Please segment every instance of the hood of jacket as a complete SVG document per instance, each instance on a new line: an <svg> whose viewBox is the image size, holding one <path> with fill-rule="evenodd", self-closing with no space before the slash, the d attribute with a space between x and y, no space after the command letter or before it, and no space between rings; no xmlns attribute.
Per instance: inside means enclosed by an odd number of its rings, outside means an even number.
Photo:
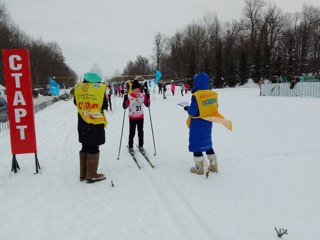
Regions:
<svg viewBox="0 0 320 240"><path fill-rule="evenodd" d="M207 73L203 72L201 73L200 73L196 75L195 74L194 81L194 85L193 92L200 90L206 90L210 89L209 82L209 75Z"/></svg>

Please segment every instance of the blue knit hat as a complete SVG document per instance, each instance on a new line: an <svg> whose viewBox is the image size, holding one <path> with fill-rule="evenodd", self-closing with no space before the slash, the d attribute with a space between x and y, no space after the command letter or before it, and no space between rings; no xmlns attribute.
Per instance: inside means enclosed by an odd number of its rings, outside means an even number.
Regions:
<svg viewBox="0 0 320 240"><path fill-rule="evenodd" d="M195 91L200 90L206 90L210 89L209 82L209 76L206 72L202 72L200 73L195 75L194 80L194 86L193 90Z"/></svg>

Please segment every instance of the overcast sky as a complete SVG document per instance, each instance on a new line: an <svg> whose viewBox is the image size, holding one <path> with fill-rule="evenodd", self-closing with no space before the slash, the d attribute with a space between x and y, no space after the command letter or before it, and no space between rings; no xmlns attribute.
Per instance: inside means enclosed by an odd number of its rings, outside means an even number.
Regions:
<svg viewBox="0 0 320 240"><path fill-rule="evenodd" d="M245 0L123 0L23 0L0 0L5 4L13 22L17 24L22 30L35 39L41 38L45 42L57 42L61 48L67 64L78 74L82 75L96 62L101 66L104 76L113 76L117 71L121 73L129 60L135 61L138 54L148 58L152 55L154 37L158 31L167 36L171 36L178 30L183 28L194 20L199 20L207 13L217 14L219 20L223 22L234 19L240 19L244 6ZM302 10L303 3L319 6L319 0L274 0L273 2L285 12L296 12Z"/></svg>

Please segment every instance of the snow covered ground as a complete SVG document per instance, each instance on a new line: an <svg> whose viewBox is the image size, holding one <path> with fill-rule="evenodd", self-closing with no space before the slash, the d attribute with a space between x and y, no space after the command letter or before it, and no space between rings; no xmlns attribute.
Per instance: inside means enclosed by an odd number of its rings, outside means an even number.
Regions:
<svg viewBox="0 0 320 240"><path fill-rule="evenodd" d="M176 240L263 240L278 239L274 227L287 229L289 235L284 235L282 239L299 240L303 239L316 240L320 238L320 147L319 143L320 131L320 99L312 98L270 97L259 97L259 88L219 89L219 111L233 121L233 131L229 132L221 125L214 125L213 130L214 147L219 159L219 174L211 174L207 180L204 176L193 175L188 171L193 164L192 154L188 152L188 130L185 124L186 112L176 103L190 100L190 93L183 97L176 90L176 96L172 96L169 92L166 101L159 95L152 101L151 110L157 154L153 156L154 150L148 109L145 109L145 147L156 167L152 169L140 155L136 154L143 169L139 170L126 150L128 135L128 117L126 116L120 159L117 160L122 122L124 114L121 104L122 99L115 98L116 107L113 112L106 113L109 123L106 132L106 144L101 147L101 158L99 171L107 175L107 180L93 184L79 183L79 165L78 152L80 148L77 136L77 119L76 108L71 101L60 101L35 114L38 156L42 170L42 174L34 175L35 167L33 154L17 155L21 170L16 174L10 173L11 165L11 155L9 129L0 133L0 239L9 240L52 240L79 240L83 239L100 240L145 240L155 239Z"/></svg>

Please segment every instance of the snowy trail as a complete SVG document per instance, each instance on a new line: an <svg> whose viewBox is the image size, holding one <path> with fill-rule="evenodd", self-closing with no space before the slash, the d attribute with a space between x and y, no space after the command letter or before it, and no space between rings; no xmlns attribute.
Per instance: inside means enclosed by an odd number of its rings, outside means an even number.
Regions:
<svg viewBox="0 0 320 240"><path fill-rule="evenodd" d="M217 239L214 234L210 227L203 221L201 217L192 206L188 201L186 197L181 194L173 183L167 179L162 175L155 171L151 173L151 171L147 171L145 174L150 189L153 193L155 197L166 213L168 217L179 233L181 239Z"/></svg>
<svg viewBox="0 0 320 240"><path fill-rule="evenodd" d="M147 154L156 167L152 170L146 161L135 147L135 155L139 163L142 167L142 169L136 171L141 171L140 177L142 177L144 185L148 188L147 192L151 192L153 196L153 200L155 208L160 208L162 213L170 224L169 225L171 230L174 235L171 239L209 239L217 239L209 226L203 221L201 216L196 211L188 201L186 197L180 192L173 182L156 170L157 168L156 161L160 161L162 160L152 156L151 151L147 150ZM128 117L126 113L125 119L125 123L122 142L128 140ZM117 126L118 132L121 132L122 122L116 119L114 114L110 115L110 121L115 122ZM125 153L128 151L121 151L122 158L126 158L128 154ZM134 163L132 160L132 168L136 168ZM206 178L202 178L205 182ZM200 201L199 204L203 204ZM126 149L125 147L121 149ZM122 146L126 144L122 144Z"/></svg>
<svg viewBox="0 0 320 240"><path fill-rule="evenodd" d="M317 240L320 233L318 226L320 211L319 139L320 133L319 123L320 99L300 98L259 97L259 88L256 89L231 89L219 90L221 112L234 122L234 130L228 133L222 126L214 125L213 130L213 143L219 159L219 174L211 174L207 180L204 176L190 174L190 168L193 164L192 154L188 152L188 130L185 125L186 113L176 103L189 100L191 95L174 97L169 94L166 100L159 97L152 102L151 108L157 151L157 155L153 156L154 151L148 109L145 112L145 148L155 168L151 168L135 146L137 157L142 169L137 168L126 148L129 129L128 117L126 114L120 159L117 160L123 116L122 99L115 97L116 111L106 113L109 124L106 130L106 143L100 147L101 158L98 171L107 175L107 180L91 185L79 181L79 152L81 145L78 141L76 109L71 100L58 102L35 114L38 156L42 170L41 174L34 175L34 154L24 154L17 157L21 170L16 174L10 173L11 165L10 139L9 131L0 132L0 196L1 208L0 233L1 239L16 240L32 239L65 240L103 239L122 240L126 239L143 240L157 239L162 240L180 239L267 240L277 238L274 228L287 228L289 235L283 237L292 240L306 239ZM111 179L115 184L111 187Z"/></svg>

